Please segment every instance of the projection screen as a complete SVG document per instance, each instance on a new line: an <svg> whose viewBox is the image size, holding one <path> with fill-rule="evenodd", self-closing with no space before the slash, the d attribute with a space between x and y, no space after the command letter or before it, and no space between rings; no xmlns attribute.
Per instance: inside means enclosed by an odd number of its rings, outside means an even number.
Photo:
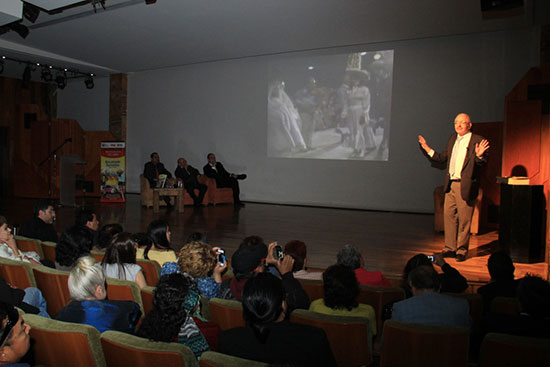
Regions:
<svg viewBox="0 0 550 367"><path fill-rule="evenodd" d="M271 60L268 67L267 128L267 155L271 157L292 158L368 160L388 161L393 67L393 50L374 51L309 57L288 57Z"/></svg>

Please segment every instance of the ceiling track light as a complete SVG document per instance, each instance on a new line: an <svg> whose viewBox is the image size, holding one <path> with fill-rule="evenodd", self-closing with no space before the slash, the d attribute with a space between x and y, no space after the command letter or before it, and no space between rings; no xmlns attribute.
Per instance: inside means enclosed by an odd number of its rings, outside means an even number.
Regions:
<svg viewBox="0 0 550 367"><path fill-rule="evenodd" d="M66 87L67 83L66 73L64 72L63 74L59 74L57 75L55 80L59 89L63 89Z"/></svg>
<svg viewBox="0 0 550 367"><path fill-rule="evenodd" d="M94 87L94 85L93 74L90 74L85 80L84 82L87 89L93 89Z"/></svg>
<svg viewBox="0 0 550 367"><path fill-rule="evenodd" d="M5 66L8 61L17 63L25 66L21 79L23 88L28 88L32 79L32 72L40 68L40 76L43 81L49 83L51 82L56 83L59 89L64 89L67 85L69 79L74 79L83 78L87 89L94 89L94 73L82 72L76 69L63 68L31 61L27 60L16 59L8 56L2 55L0 58L0 74L3 73ZM54 77L54 72L57 75Z"/></svg>
<svg viewBox="0 0 550 367"><path fill-rule="evenodd" d="M43 65L42 68L41 75L41 79L45 81L46 82L50 82L53 80L53 76L50 69L52 68L47 66L48 65Z"/></svg>
<svg viewBox="0 0 550 367"><path fill-rule="evenodd" d="M32 23L35 23L38 17L40 12L39 8L31 4L24 2L23 5L23 16Z"/></svg>

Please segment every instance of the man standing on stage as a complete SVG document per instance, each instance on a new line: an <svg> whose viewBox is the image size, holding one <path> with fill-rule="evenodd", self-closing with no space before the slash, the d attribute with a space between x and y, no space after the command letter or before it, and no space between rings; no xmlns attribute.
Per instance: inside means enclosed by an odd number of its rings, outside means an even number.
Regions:
<svg viewBox="0 0 550 367"><path fill-rule="evenodd" d="M489 142L481 136L471 133L472 124L469 115L462 113L456 116L454 123L456 133L449 138L446 148L441 152L437 152L429 147L424 137L419 135L418 140L422 148L433 162L447 163L447 171L444 188L445 193L444 210L445 248L442 253L444 257L456 257L457 261L464 261L468 251L471 221L474 209L474 204L478 194L481 167L487 162L486 152L489 148Z"/></svg>

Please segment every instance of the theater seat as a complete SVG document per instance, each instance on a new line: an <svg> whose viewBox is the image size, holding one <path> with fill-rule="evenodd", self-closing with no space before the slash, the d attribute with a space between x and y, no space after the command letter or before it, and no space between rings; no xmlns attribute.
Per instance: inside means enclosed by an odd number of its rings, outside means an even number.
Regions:
<svg viewBox="0 0 550 367"><path fill-rule="evenodd" d="M36 281L37 287L41 290L45 300L46 298L48 314L54 317L63 307L69 303L71 299L68 287L69 272L57 270L42 266L33 266L32 270Z"/></svg>
<svg viewBox="0 0 550 367"><path fill-rule="evenodd" d="M105 360L101 345L99 331L90 325L65 322L25 313L22 317L31 327L30 335L32 343L30 352L34 358L34 364L42 366L106 366Z"/></svg>
<svg viewBox="0 0 550 367"><path fill-rule="evenodd" d="M380 367L400 366L417 367L466 367L468 363L468 353L470 329L465 327L439 326L400 322L393 320L387 320L384 324Z"/></svg>
<svg viewBox="0 0 550 367"><path fill-rule="evenodd" d="M153 306L153 300L155 287L147 286L148 287L141 288L140 292L144 310L144 315L146 315L152 310Z"/></svg>
<svg viewBox="0 0 550 367"><path fill-rule="evenodd" d="M222 330L232 329L230 328L245 326L245 323L242 314L242 306L241 302L233 300L228 300L217 298L211 298L209 302L209 309L210 321L217 323Z"/></svg>
<svg viewBox="0 0 550 367"><path fill-rule="evenodd" d="M543 339L495 333L488 333L483 340L480 355L479 367L491 367L514 366L531 367L550 366L550 339Z"/></svg>
<svg viewBox="0 0 550 367"><path fill-rule="evenodd" d="M29 263L24 262L0 257L0 276L8 283L18 288L24 289L28 287L36 287L36 283L32 269L33 266Z"/></svg>
<svg viewBox="0 0 550 367"><path fill-rule="evenodd" d="M101 334L101 343L104 353L107 366L120 366L143 367L158 366L189 367L198 366L198 363L192 351L184 345L179 343L154 342L147 339L124 333L110 330L106 331Z"/></svg>
<svg viewBox="0 0 550 367"><path fill-rule="evenodd" d="M45 241L40 241L40 246L45 259L52 261L52 263L55 263L55 250L57 245L55 242Z"/></svg>
<svg viewBox="0 0 550 367"><path fill-rule="evenodd" d="M204 367L265 367L269 366L268 364L241 358L220 353L219 352L207 351L202 354L199 366Z"/></svg>
<svg viewBox="0 0 550 367"><path fill-rule="evenodd" d="M131 281L112 278L107 278L107 299L112 300L132 301L138 304L143 316L144 310L140 288L136 282Z"/></svg>
<svg viewBox="0 0 550 367"><path fill-rule="evenodd" d="M372 336L370 326L367 318L359 317L335 316L322 314L307 310L297 309L292 312L290 318L291 322L317 327L323 329L327 335L332 351L338 366L363 366L371 364L373 352Z"/></svg>
<svg viewBox="0 0 550 367"><path fill-rule="evenodd" d="M41 259L45 258L44 257L42 250L40 246L40 240L21 236L17 236L13 237L15 238L17 245L20 251L26 252L30 252L31 251L37 253Z"/></svg>
<svg viewBox="0 0 550 367"><path fill-rule="evenodd" d="M144 259L137 259L136 262L137 265L141 266L142 270L148 286L156 286L160 277L161 268L157 261Z"/></svg>

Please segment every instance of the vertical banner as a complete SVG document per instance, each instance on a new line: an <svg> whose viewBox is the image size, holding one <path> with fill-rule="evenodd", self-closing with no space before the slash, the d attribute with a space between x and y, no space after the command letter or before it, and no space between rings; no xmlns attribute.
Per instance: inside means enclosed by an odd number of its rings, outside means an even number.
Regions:
<svg viewBox="0 0 550 367"><path fill-rule="evenodd" d="M125 142L101 142L101 170L100 174L101 190L101 202L125 202L125 197L124 193L126 188L125 159Z"/></svg>

